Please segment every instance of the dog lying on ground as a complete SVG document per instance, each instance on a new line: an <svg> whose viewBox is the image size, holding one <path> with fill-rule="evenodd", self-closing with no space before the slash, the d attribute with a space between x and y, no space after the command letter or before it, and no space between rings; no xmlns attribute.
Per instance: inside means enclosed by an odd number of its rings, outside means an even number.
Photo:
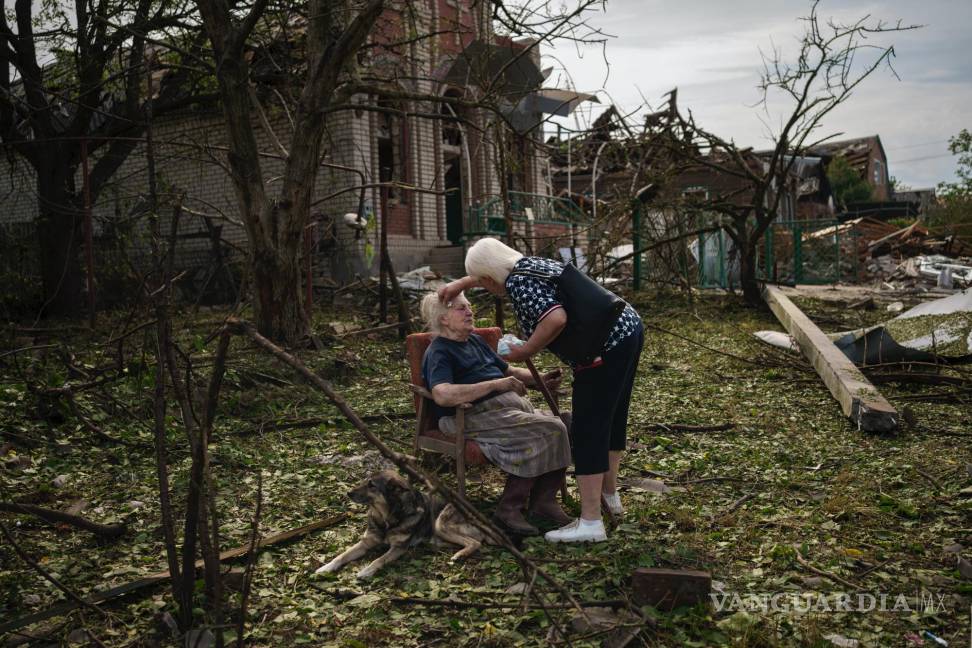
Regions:
<svg viewBox="0 0 972 648"><path fill-rule="evenodd" d="M357 579L371 578L378 570L401 557L408 549L430 540L440 540L459 545L463 548L452 556L453 561L464 558L476 552L484 542L485 534L467 521L452 505L436 494L430 496L413 487L395 471L386 470L369 477L348 493L351 501L368 506L367 528L361 540L318 569L315 574L335 572L361 557L377 546L388 545L387 551L357 573Z"/></svg>

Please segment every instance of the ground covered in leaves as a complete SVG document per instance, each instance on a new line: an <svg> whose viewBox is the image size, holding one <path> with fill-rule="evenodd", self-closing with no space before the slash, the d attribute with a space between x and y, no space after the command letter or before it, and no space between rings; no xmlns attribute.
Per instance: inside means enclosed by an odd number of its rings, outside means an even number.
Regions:
<svg viewBox="0 0 972 648"><path fill-rule="evenodd" d="M972 408L966 403L916 403L911 396L941 387L880 386L894 404L909 407L909 424L895 437L865 436L852 428L815 374L802 360L755 342L752 331L780 328L771 314L744 309L733 297L705 296L693 301L644 293L631 297L650 326L632 404L628 454L622 468L622 498L628 511L607 542L591 546L550 545L528 538L522 549L583 601L622 599L630 595L629 575L639 566L703 569L712 573L715 599L708 605L668 612L642 609L644 629L631 645L846 646L934 645L926 630L958 647L969 642L972 584L960 558L972 559L972 443ZM518 608L523 577L513 559L494 547L465 562L449 564L449 550L420 547L367 582L356 582L353 568L323 578L312 571L356 540L362 529L361 511L345 497L349 488L383 462L322 395L242 339L234 339L212 444L223 550L247 544L261 478L263 536L343 513L348 517L333 526L258 555L245 635L250 645L461 646L551 645L550 620L541 610ZM83 595L165 569L152 438L152 326L126 339L122 347L107 339L133 326L119 321L101 321L98 335L79 328L43 330L8 327L3 331L5 350L36 348L0 356L0 501L30 503L56 509L82 505L81 515L100 523L125 522L127 533L108 543L88 533L9 512L0 517L24 552L71 589ZM325 331L368 326L350 319L344 310L314 317L324 347L295 353L330 381L393 449L410 452L414 419L402 344L391 331L335 338ZM170 644L173 640L162 618L176 608L164 583L105 606L105 615L82 609L5 636L13 644L30 635L52 644L74 639L114 646ZM38 575L4 542L0 547L0 619L11 620L64 601L64 595ZM175 332L204 386L215 343L209 339L223 312L179 316ZM177 512L181 516L190 457L174 404L170 406L170 473ZM467 496L488 513L502 483L496 469L473 469ZM877 322L881 313L850 316L840 308L801 301L831 331ZM74 409L38 390L93 381L100 374L105 383L76 393ZM509 603L510 608L414 605L399 600L417 598L472 603ZM735 425L731 430L687 433L658 424ZM573 645L599 645L605 636L579 630ZM572 611L557 610L554 619L569 624ZM554 358L543 356L539 364L554 367Z"/></svg>

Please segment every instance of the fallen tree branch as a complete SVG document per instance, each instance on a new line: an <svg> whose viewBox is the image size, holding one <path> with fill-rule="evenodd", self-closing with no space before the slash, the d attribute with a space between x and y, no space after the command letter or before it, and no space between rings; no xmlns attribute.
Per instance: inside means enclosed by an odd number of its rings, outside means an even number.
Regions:
<svg viewBox="0 0 972 648"><path fill-rule="evenodd" d="M436 607L449 607L465 609L515 609L522 608L521 603L508 603L463 601L448 599L438 599L403 597L391 597L386 599L393 603L401 605L416 605ZM628 602L621 599L610 599L601 601L578 601L577 604L583 608L597 607L624 608L628 606ZM553 610L572 609L575 605L568 603L554 603L545 605L531 604L526 606L527 609L542 609Z"/></svg>
<svg viewBox="0 0 972 648"><path fill-rule="evenodd" d="M43 508L33 505L10 502L0 502L0 511L29 514L53 523L66 523L90 532L104 538L118 538L126 532L126 526L122 524L105 525L88 520L84 518L61 511Z"/></svg>

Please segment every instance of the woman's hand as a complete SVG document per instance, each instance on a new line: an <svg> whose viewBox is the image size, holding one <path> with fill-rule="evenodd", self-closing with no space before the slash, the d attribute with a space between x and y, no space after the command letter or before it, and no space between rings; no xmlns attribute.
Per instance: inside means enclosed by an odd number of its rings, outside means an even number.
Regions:
<svg viewBox="0 0 972 648"><path fill-rule="evenodd" d="M505 355L501 356L502 359L509 363L514 362L521 362L527 360L533 355L527 348L526 343L521 345L510 345L510 351Z"/></svg>
<svg viewBox="0 0 972 648"><path fill-rule="evenodd" d="M501 379L496 379L502 391L513 391L521 396L525 396L527 391L525 384L520 380L512 375Z"/></svg>
<svg viewBox="0 0 972 648"><path fill-rule="evenodd" d="M438 288L437 293L440 302L447 303L453 300L457 295L473 285L473 283L468 276L463 278L453 281Z"/></svg>

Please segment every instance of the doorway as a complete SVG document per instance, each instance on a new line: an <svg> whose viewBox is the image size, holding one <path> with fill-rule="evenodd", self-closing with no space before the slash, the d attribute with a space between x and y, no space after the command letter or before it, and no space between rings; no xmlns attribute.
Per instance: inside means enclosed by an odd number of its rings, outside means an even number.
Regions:
<svg viewBox="0 0 972 648"><path fill-rule="evenodd" d="M445 168L444 185L446 193L445 198L447 239L452 243L459 246L462 242L462 237L464 229L463 222L463 181L461 160L459 155L445 161Z"/></svg>

